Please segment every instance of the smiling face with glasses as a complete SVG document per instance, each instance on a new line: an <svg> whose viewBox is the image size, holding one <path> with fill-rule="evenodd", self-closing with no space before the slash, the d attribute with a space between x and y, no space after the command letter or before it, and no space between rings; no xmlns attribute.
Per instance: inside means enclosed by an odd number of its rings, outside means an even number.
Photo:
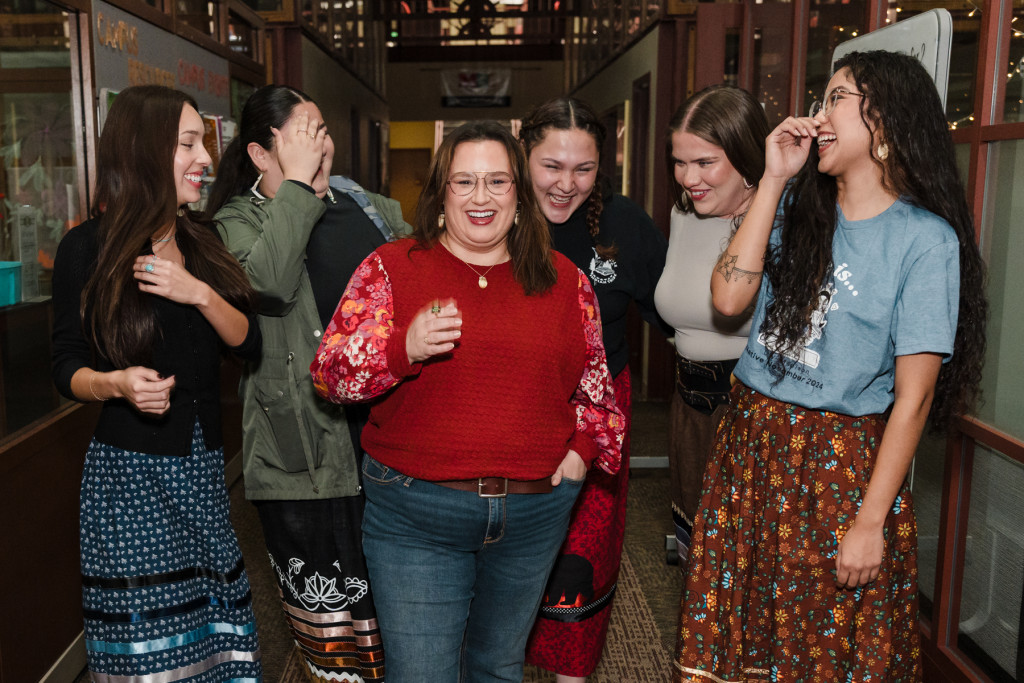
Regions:
<svg viewBox="0 0 1024 683"><path fill-rule="evenodd" d="M849 90L846 87L840 86L832 89L825 97L824 101L816 100L810 105L808 116L812 118L816 117L819 112L823 112L825 117L830 117L836 107L838 102L846 97L866 97L863 93L854 92Z"/></svg>
<svg viewBox="0 0 1024 683"><path fill-rule="evenodd" d="M444 202L445 218L443 244L458 258L476 265L490 265L508 259L506 238L513 224L518 198L514 188L516 184L508 154L504 146L496 140L465 141L456 146L452 154Z"/></svg>
<svg viewBox="0 0 1024 683"><path fill-rule="evenodd" d="M464 196L472 194L482 179L485 189L490 193L497 196L508 194L514 185L514 180L510 173L500 172L474 173L454 173L448 180L448 186L455 195Z"/></svg>
<svg viewBox="0 0 1024 683"><path fill-rule="evenodd" d="M812 105L810 113L819 124L816 140L818 155L818 171L839 178L852 179L864 174L872 178L881 172L877 162L872 155L872 151L877 145L875 133L876 124L866 123L861 104L868 95L860 92L849 68L843 68L831 77L823 102Z"/></svg>

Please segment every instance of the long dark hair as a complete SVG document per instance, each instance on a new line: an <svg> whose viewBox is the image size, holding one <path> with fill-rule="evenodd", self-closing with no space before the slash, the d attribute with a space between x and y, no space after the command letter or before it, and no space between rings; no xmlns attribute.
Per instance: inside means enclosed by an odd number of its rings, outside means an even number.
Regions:
<svg viewBox="0 0 1024 683"><path fill-rule="evenodd" d="M151 302L153 296L140 292L132 270L137 256L152 253L150 237L161 226L175 224L175 240L189 272L209 285L235 307L248 312L256 299L242 268L224 246L210 224L197 213L177 205L177 193L173 167L181 114L186 104L198 110L194 100L182 92L162 86L134 86L119 93L111 107L98 144L97 186L91 215L99 220L98 236L99 252L95 269L83 289L80 312L96 349L118 368L148 363L158 333Z"/></svg>
<svg viewBox="0 0 1024 683"><path fill-rule="evenodd" d="M606 136L605 128L589 104L568 96L563 96L549 100L530 111L522 120L519 136L528 157L534 148L543 141L550 130L582 130L593 138L600 158ZM599 256L605 260L614 260L618 248L614 245L604 245L599 242L600 218L603 211L603 195L608 186L599 165L596 180L590 196L586 222L593 245Z"/></svg>
<svg viewBox="0 0 1024 683"><path fill-rule="evenodd" d="M765 161L765 141L771 130L763 108L751 94L742 89L726 85L716 85L704 89L687 99L676 111L670 120L666 137L666 163L675 207L685 213L693 213L693 207L682 187L675 179L672 149L672 135L679 132L688 132L722 149L730 163L748 184L757 185L764 173Z"/></svg>
<svg viewBox="0 0 1024 683"><path fill-rule="evenodd" d="M931 78L915 58L884 51L847 54L833 65L835 72L848 67L858 89L867 96L859 99L863 124L877 130L890 151L886 160L880 162L869 148L864 151L882 167L884 186L910 203L938 215L953 227L959 242L960 287L958 320L953 355L940 371L930 414L931 426L938 431L946 428L955 416L971 410L978 396L986 339L987 302L984 293L984 266L976 244L973 221L955 160L954 149L941 102ZM832 244L837 222L837 186L835 178L817 171L817 147L812 144L808 160L786 193L781 244L769 250L764 269L774 290L761 331L777 330L780 346L768 356L774 377L782 378L787 363L782 352L795 349L808 326L822 284L826 282L832 269Z"/></svg>
<svg viewBox="0 0 1024 683"><path fill-rule="evenodd" d="M247 192L260 174L248 154L248 145L253 142L268 150L273 149L274 141L272 127L280 130L291 116L296 106L313 100L303 92L287 86L270 84L259 88L250 95L243 108L236 137L230 142L221 159L217 174L206 205L206 216L211 217L233 197Z"/></svg>
<svg viewBox="0 0 1024 683"><path fill-rule="evenodd" d="M528 295L545 293L555 284L558 275L552 259L550 235L547 222L541 212L530 181L525 152L513 135L498 123L491 121L480 121L464 124L446 136L432 159L416 210L414 237L422 248L432 248L445 230L438 225L438 217L443 211L452 161L456 148L462 143L486 141L496 141L505 148L512 171L518 203L518 220L511 228L506 238L514 277Z"/></svg>

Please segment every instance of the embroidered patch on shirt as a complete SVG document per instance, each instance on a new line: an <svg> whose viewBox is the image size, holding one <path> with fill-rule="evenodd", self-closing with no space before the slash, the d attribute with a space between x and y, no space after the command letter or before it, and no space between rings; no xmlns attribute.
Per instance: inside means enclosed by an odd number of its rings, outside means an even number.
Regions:
<svg viewBox="0 0 1024 683"><path fill-rule="evenodd" d="M589 278L594 283L607 284L613 282L616 278L616 270L617 264L615 260L605 260L600 257L596 249L593 250L594 255L589 264Z"/></svg>

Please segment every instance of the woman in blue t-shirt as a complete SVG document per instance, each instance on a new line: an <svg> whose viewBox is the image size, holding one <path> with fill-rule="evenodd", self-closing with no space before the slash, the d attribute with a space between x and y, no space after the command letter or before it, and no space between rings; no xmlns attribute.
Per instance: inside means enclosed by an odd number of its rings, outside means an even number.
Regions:
<svg viewBox="0 0 1024 683"><path fill-rule="evenodd" d="M766 140L766 170L745 219L712 275L713 304L723 315L736 314L756 302L750 339L737 366L732 408L721 424L705 473L700 515L696 520L681 617L676 680L921 681L917 622L916 525L906 474L926 422L940 429L973 405L981 372L986 304L982 291L983 269L942 106L930 77L914 58L890 52L849 54L838 61L822 102L812 106L811 117L787 118Z"/></svg>

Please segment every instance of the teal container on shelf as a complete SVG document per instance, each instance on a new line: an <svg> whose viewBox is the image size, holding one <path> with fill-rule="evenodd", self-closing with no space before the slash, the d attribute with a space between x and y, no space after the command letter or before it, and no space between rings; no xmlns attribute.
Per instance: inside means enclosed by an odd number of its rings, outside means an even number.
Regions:
<svg viewBox="0 0 1024 683"><path fill-rule="evenodd" d="M7 261L0 261L0 306L7 306L20 302L22 289L21 282L21 262Z"/></svg>

